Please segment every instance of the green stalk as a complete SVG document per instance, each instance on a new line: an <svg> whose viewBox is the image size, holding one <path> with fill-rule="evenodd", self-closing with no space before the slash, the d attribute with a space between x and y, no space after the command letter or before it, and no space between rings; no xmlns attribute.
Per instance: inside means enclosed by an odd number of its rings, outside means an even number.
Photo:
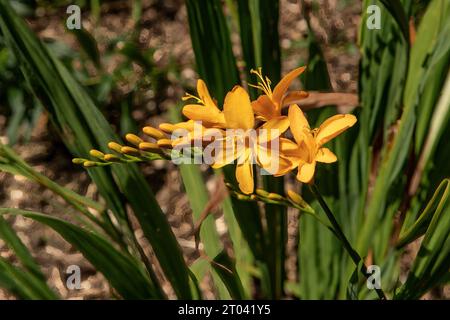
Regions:
<svg viewBox="0 0 450 320"><path fill-rule="evenodd" d="M310 184L309 187L311 191L318 201L327 216L329 220L332 225L334 233L341 242L355 264L357 266L361 263L361 268L361 272L367 280L370 276L372 275L368 273L367 268L364 263L361 262L363 261L359 254L354 250L347 238L343 232L338 222L335 218L334 215L324 200L315 184ZM386 300L386 297L382 289L375 289L378 296L380 300Z"/></svg>

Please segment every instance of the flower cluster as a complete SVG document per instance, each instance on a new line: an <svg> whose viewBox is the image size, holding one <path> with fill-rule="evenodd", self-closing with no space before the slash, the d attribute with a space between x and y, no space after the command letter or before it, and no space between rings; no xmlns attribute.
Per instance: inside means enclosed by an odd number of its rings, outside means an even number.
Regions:
<svg viewBox="0 0 450 320"><path fill-rule="evenodd" d="M182 112L188 121L172 124L161 124L159 128L145 127L142 132L153 138L156 142L146 142L134 135L127 134L126 138L134 147L122 146L110 142L109 147L121 155L106 155L96 150L91 151L91 155L105 162L125 162L145 160L157 155L162 158L169 158L168 150L184 147L200 146L204 151L213 144L213 160L209 164L214 168L219 168L236 161L236 178L240 191L244 194L252 194L254 190L254 164L275 176L283 175L298 168L297 179L304 183L310 183L313 179L317 162L330 163L337 161L336 155L323 145L356 123L356 117L350 114L339 114L331 117L322 123L319 128L311 128L304 114L296 102L308 96L305 91L287 91L294 79L304 72L305 66L289 72L272 90L270 80L262 75L261 69L251 71L259 78L257 85L249 85L261 90L263 94L253 102L245 89L237 84L226 96L221 109L217 103L211 96L204 81L197 80L197 96L187 93L183 101L190 100L194 102L184 106ZM74 159L78 163L83 163L86 167L98 163L84 159ZM284 106L290 106L286 116L282 111ZM173 133L182 130L182 135ZM170 138L165 134L171 134Z"/></svg>

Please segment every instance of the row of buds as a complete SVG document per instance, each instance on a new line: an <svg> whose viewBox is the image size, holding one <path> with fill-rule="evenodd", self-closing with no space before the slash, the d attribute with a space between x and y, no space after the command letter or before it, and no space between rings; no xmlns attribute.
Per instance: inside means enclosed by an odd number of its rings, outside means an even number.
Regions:
<svg viewBox="0 0 450 320"><path fill-rule="evenodd" d="M130 133L125 135L125 140L131 145L122 145L116 142L112 141L108 143L108 148L116 153L104 153L95 149L90 150L90 154L95 160L80 158L76 158L71 161L75 164L80 164L86 167L90 167L110 165L114 163L125 163L150 161L160 159L169 159L168 151L172 148L172 141L168 139L166 133L170 133L172 129L170 124L164 123L160 125L160 129L148 126L144 127L142 131L146 135L154 139L154 142L148 142L136 135Z"/></svg>
<svg viewBox="0 0 450 320"><path fill-rule="evenodd" d="M232 184L226 183L227 186L230 190L231 194L240 200L245 201L261 201L265 203L274 204L293 207L307 213L314 214L314 211L304 199L297 193L291 190L287 190L287 196L283 196L279 194L275 193L269 192L263 189L256 189L255 193L251 194L244 194L234 187Z"/></svg>

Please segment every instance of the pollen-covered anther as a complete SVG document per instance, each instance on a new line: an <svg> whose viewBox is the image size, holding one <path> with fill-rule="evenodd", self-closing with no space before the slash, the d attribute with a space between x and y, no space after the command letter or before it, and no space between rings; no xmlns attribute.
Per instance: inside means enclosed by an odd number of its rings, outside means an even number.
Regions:
<svg viewBox="0 0 450 320"><path fill-rule="evenodd" d="M137 156L141 155L140 154L139 150L133 147L125 146L121 148L121 153L128 155Z"/></svg>
<svg viewBox="0 0 450 320"><path fill-rule="evenodd" d="M135 146L140 146L138 145L144 141L141 138L134 134L128 133L130 134L126 134L125 139L131 144Z"/></svg>
<svg viewBox="0 0 450 320"><path fill-rule="evenodd" d="M139 149L143 151L151 152L155 152L160 151L160 146L156 143L145 142L141 142L139 145Z"/></svg>
<svg viewBox="0 0 450 320"><path fill-rule="evenodd" d="M142 129L143 133L157 140L165 138L165 133L160 130L156 128L149 126L147 126Z"/></svg>
<svg viewBox="0 0 450 320"><path fill-rule="evenodd" d="M105 155L104 153L98 150L94 149L91 149L93 150L89 150L91 151L89 152L91 156L99 159L103 160Z"/></svg>
<svg viewBox="0 0 450 320"><path fill-rule="evenodd" d="M113 141L108 143L108 148L116 152L121 153L122 153L121 149L122 147L123 146Z"/></svg>
<svg viewBox="0 0 450 320"><path fill-rule="evenodd" d="M161 139L157 141L157 145L161 148L172 148L172 140L168 139Z"/></svg>
<svg viewBox="0 0 450 320"><path fill-rule="evenodd" d="M159 129L167 133L171 133L177 129L179 128L174 125L175 124L167 123L162 123L159 125Z"/></svg>

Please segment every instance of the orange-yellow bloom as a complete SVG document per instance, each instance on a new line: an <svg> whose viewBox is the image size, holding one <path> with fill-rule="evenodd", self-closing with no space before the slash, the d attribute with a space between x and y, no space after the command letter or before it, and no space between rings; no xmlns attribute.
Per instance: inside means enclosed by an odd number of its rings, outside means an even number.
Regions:
<svg viewBox="0 0 450 320"><path fill-rule="evenodd" d="M249 85L263 91L265 94L260 96L258 99L252 102L253 109L260 119L267 121L282 116L281 112L284 105L288 105L292 101L302 99L309 95L303 91L293 91L287 94L288 89L293 80L303 73L306 67L301 67L296 69L295 69L285 75L272 91L270 79L262 76L261 68L250 71L259 77L258 85Z"/></svg>
<svg viewBox="0 0 450 320"><path fill-rule="evenodd" d="M279 160L278 154L273 154L268 146L270 141L278 138L289 126L289 122L287 118L281 119L274 119L265 123L255 131L251 130L255 127L255 116L248 93L240 86L235 86L232 91L227 94L224 104L224 110L225 124L227 128L235 130L233 135L224 137L222 147L215 157L216 160L212 167L219 168L237 159L236 176L241 191L246 194L252 193L254 189L253 169L253 165L256 161L262 168L269 168L273 165L274 155ZM287 162L286 158L281 161Z"/></svg>
<svg viewBox="0 0 450 320"><path fill-rule="evenodd" d="M189 104L183 107L182 112L187 118L196 121L202 121L202 126L208 127L223 128L225 121L223 112L218 108L216 103L211 97L204 81L200 79L197 82L197 89L198 97L188 94L182 100L194 99L199 103L195 104Z"/></svg>
<svg viewBox="0 0 450 320"><path fill-rule="evenodd" d="M281 153L291 162L291 166L280 170L277 175L284 174L298 167L297 179L303 183L307 183L311 182L314 176L316 164L317 162L330 163L337 161L336 155L327 148L322 146L326 143L354 125L357 120L355 116L350 114L340 114L330 117L321 124L319 128L311 129L305 115L297 105L290 105L288 116L290 123L290 128L294 138L295 142L285 138L281 138Z"/></svg>

